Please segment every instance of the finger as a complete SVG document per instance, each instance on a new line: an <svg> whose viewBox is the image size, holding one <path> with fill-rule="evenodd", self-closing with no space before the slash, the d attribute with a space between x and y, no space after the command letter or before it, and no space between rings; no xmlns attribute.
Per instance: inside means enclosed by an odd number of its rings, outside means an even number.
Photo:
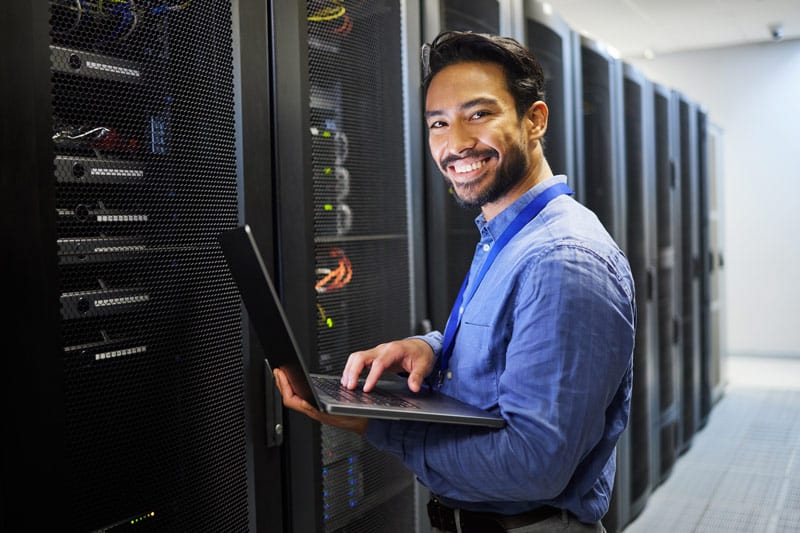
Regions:
<svg viewBox="0 0 800 533"><path fill-rule="evenodd" d="M421 390L421 386L425 376L424 377L423 373L417 370L415 370L410 373L407 381L409 389L413 392L418 392Z"/></svg>
<svg viewBox="0 0 800 533"><path fill-rule="evenodd" d="M371 365L370 370L365 380L364 386L363 388L364 392L370 392L375 386L386 368L382 360L378 358L374 359Z"/></svg>
<svg viewBox="0 0 800 533"><path fill-rule="evenodd" d="M366 351L354 352L349 357L342 376L341 383L343 386L351 390L355 388L362 373L365 367L369 366L374 358L374 350L368 350Z"/></svg>
<svg viewBox="0 0 800 533"><path fill-rule="evenodd" d="M277 385L282 397L283 402L286 407L291 409L306 413L310 410L313 411L317 411L314 407L301 397L296 394L290 383L286 374L281 369L277 369L272 373L275 376Z"/></svg>

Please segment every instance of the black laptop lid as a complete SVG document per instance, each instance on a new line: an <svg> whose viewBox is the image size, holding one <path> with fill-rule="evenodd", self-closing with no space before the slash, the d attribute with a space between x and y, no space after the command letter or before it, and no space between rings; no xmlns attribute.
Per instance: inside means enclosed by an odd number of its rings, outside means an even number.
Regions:
<svg viewBox="0 0 800 533"><path fill-rule="evenodd" d="M321 407L307 379L307 372L301 357L299 349L279 300L276 290L257 247L249 226L245 226L223 232L219 238L223 251L248 312L253 327L272 367L281 368L288 373L290 382L300 396L319 407Z"/></svg>

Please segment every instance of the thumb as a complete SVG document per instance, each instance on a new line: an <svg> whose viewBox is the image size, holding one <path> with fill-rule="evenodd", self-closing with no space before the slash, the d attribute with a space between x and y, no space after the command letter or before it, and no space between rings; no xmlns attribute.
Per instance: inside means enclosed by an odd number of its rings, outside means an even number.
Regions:
<svg viewBox="0 0 800 533"><path fill-rule="evenodd" d="M420 371L416 370L411 372L407 380L409 389L413 392L419 392L423 381L424 377Z"/></svg>

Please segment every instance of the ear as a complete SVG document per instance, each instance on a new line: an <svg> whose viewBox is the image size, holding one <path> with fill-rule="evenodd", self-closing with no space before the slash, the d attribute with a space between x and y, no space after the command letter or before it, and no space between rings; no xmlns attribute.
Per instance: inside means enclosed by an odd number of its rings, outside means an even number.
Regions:
<svg viewBox="0 0 800 533"><path fill-rule="evenodd" d="M547 105L542 101L536 101L527 109L524 119L528 132L528 141L537 141L543 137L547 129L549 111Z"/></svg>

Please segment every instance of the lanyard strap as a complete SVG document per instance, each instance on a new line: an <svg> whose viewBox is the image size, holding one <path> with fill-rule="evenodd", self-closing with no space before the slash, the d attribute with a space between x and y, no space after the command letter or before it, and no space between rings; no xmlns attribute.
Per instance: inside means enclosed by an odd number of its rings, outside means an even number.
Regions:
<svg viewBox="0 0 800 533"><path fill-rule="evenodd" d="M543 208L553 199L563 194L573 195L574 193L570 187L564 183L557 183L547 188L538 195L518 214L495 242L490 252L472 283L469 292L465 294L469 278L469 272L460 289L446 325L443 342L438 364L436 387L440 388L444 380L452 353L455 337L460 325L461 318L463 311L469 303L495 259L512 238L527 224L536 217Z"/></svg>

